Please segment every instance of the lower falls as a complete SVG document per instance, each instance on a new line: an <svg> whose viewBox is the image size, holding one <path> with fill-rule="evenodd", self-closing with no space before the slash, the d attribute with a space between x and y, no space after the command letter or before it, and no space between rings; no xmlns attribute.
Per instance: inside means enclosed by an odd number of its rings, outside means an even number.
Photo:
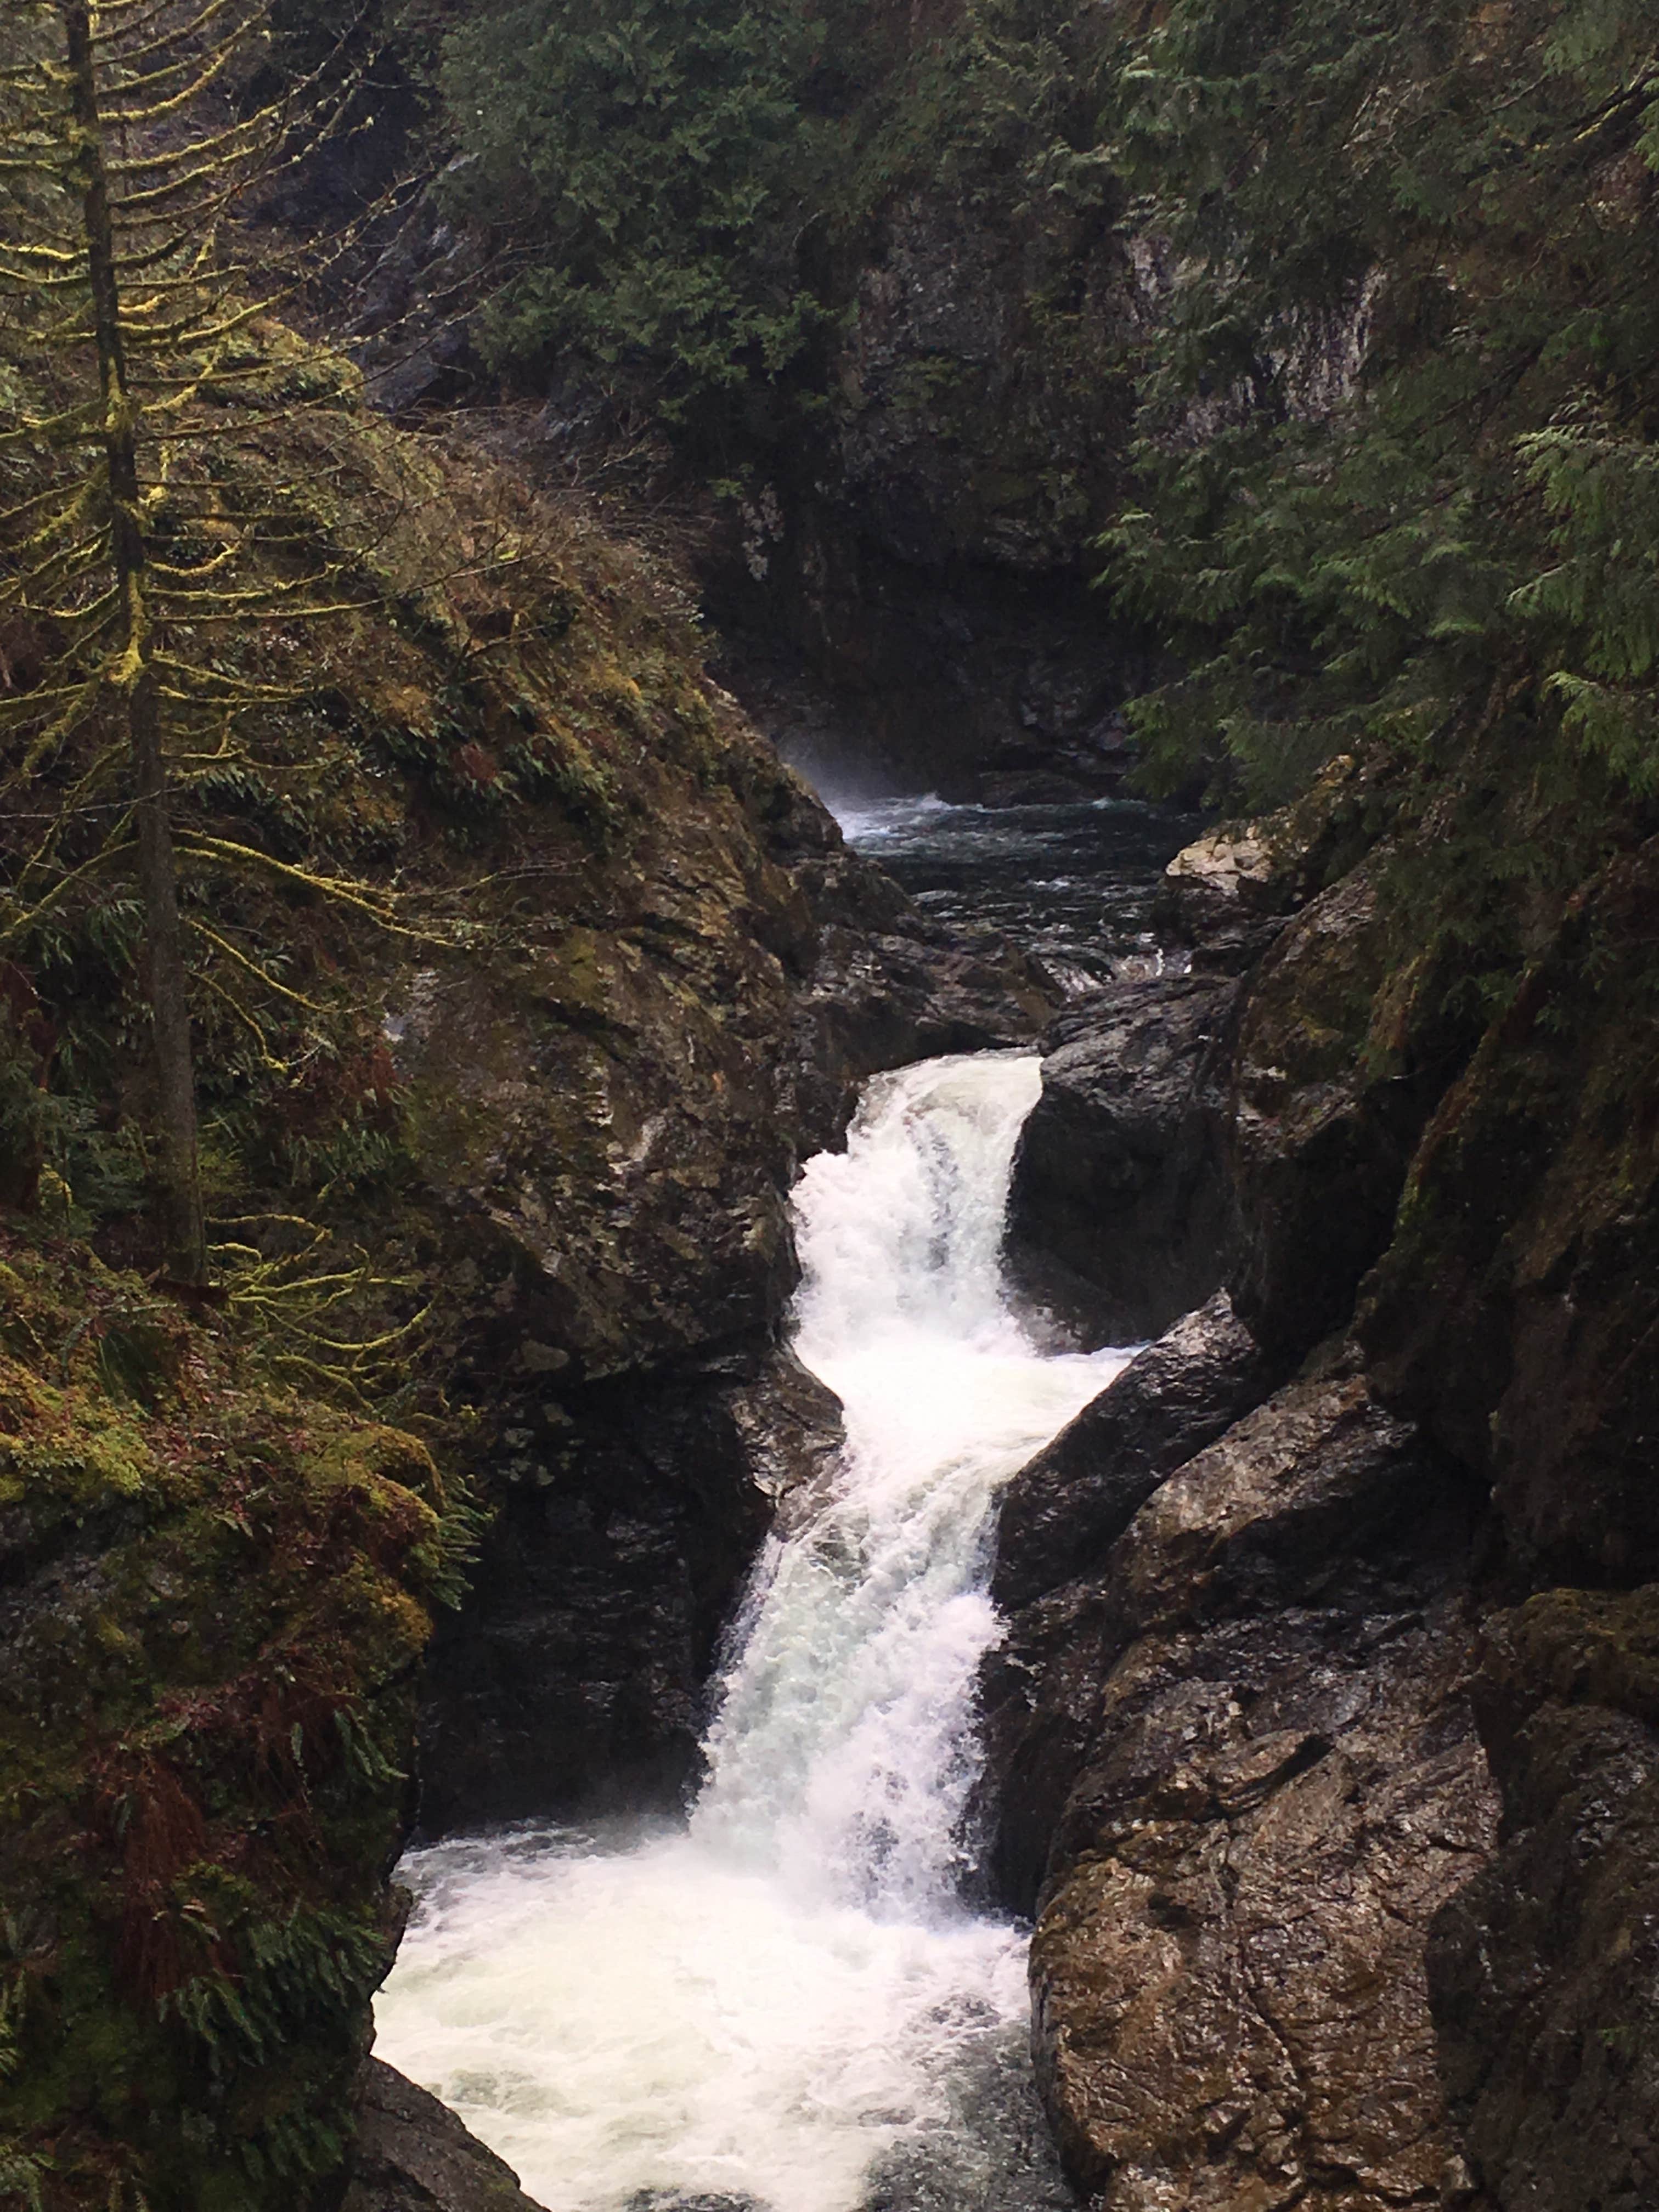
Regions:
<svg viewBox="0 0 1659 2212"><path fill-rule="evenodd" d="M977 1668L996 1626L984 1586L999 1486L1119 1371L1125 1352L1059 1353L1038 1343L1006 1298L999 1265L1006 1189L1018 1130L1040 1087L1034 1056L988 1054L925 1062L872 1083L845 1151L809 1163L794 1201L803 1279L794 1308L796 1352L843 1401L847 1443L824 1494L787 1498L732 1634L707 1741L708 1778L684 1828L519 1829L416 1850L403 1869L419 1901L395 1972L377 2003L378 2053L447 2099L552 2212L752 2207L799 2212L933 2205L1025 2212L1071 2201L1030 2108L1023 1933L962 1900L969 1806L978 1764L973 1706Z"/></svg>

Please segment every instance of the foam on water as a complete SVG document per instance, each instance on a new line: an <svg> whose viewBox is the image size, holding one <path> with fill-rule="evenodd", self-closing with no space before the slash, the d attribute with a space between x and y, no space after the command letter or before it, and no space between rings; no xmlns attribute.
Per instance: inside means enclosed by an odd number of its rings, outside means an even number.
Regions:
<svg viewBox="0 0 1659 2212"><path fill-rule="evenodd" d="M977 1665L995 1627L983 1580L995 1494L1006 1478L1111 1377L1125 1354L1044 1357L1004 1303L997 1260L1013 1144L1040 1086L1034 1057L981 1054L925 1063L872 1084L845 1153L811 1161L798 1190L797 1350L845 1405L848 1441L833 1492L757 1566L708 1743L709 1777L684 1832L604 1838L555 1832L465 1840L411 1854L404 1869L421 1905L377 2010L379 2053L453 2104L553 2212L606 2212L653 2188L750 2197L776 2212L854 2212L871 2161L920 2130L949 2124L952 2072L1024 2015L1024 1939L958 1903L962 1818L976 1768L970 1708Z"/></svg>

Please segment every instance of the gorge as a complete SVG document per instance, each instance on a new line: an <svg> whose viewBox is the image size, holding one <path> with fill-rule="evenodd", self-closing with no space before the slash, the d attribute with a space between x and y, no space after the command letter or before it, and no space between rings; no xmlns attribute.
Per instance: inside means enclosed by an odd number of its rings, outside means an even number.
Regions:
<svg viewBox="0 0 1659 2212"><path fill-rule="evenodd" d="M972 1702L978 1660L995 1631L984 1584L996 1487L1121 1365L1125 1354L1041 1356L1006 1307L997 1279L1003 1195L1018 1126L1036 1092L1035 1060L995 1056L927 1062L872 1085L844 1152L809 1162L796 1202L804 1279L795 1302L797 1354L842 1400L847 1431L841 1462L817 1492L789 1494L738 1616L708 1747L708 1773L683 1836L624 1838L514 1831L501 1842L440 1844L407 1864L422 1904L377 2011L377 2050L459 2107L554 2212L606 2202L725 2199L815 2212L907 2200L890 2153L925 2156L933 2195L996 2203L974 2167L1000 2148L984 2138L1002 2114L972 2108L976 2081L1023 2057L1026 2017L1023 1948L1012 1929L970 1917L959 1900L963 1814L975 1771Z"/></svg>
<svg viewBox="0 0 1659 2212"><path fill-rule="evenodd" d="M0 2205L22 2212L1651 2212L1659 2203L1659 816L1657 58L1638 0L1061 6L1050 0L8 0L0 77Z"/></svg>

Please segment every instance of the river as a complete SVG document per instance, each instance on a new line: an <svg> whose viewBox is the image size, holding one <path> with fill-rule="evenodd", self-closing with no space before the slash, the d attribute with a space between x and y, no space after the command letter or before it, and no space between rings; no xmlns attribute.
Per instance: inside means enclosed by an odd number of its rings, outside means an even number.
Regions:
<svg viewBox="0 0 1659 2212"><path fill-rule="evenodd" d="M797 1504L761 1558L732 1638L707 1744L708 1778L686 1823L673 1828L521 1829L412 1850L402 1867L417 1909L376 2011L379 2054L453 2105L551 2212L1043 2212L1071 2203L1036 2119L1029 2077L1024 1932L962 1902L963 1823L978 1762L972 1707L977 1666L996 1629L985 1584L1000 1486L1121 1367L1126 1352L1060 1355L1040 1348L1005 1294L998 1256L1017 1133L1041 1088L1035 1054L994 1054L926 1061L872 1083L843 1152L809 1162L793 1200L803 1275L793 1316L797 1352L842 1400L848 1432L836 1479L823 1497ZM867 850L945 831L933 803L907 801L848 825ZM1122 909L1110 952L1091 941L1091 961L1134 951L1133 909ZM1048 926L1042 879L1025 866L1036 927ZM1163 853L1180 839L1164 817Z"/></svg>
<svg viewBox="0 0 1659 2212"><path fill-rule="evenodd" d="M1200 833L1206 818L1151 803L1120 798L1001 808L950 804L926 796L854 801L836 807L848 841L892 873L929 917L957 930L995 928L1038 956L1067 992L1079 995L1118 974L1154 969L1163 964L1152 931L1152 902L1160 872L1174 853Z"/></svg>

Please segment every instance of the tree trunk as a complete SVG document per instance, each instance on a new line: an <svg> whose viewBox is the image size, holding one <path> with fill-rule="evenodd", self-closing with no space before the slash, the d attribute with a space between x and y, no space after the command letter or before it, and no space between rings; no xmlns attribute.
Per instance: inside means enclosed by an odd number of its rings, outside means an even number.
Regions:
<svg viewBox="0 0 1659 2212"><path fill-rule="evenodd" d="M186 977L161 741L161 708L145 598L146 551L139 506L136 410L130 393L121 319L114 226L109 195L88 6L67 0L62 7L79 142L77 161L105 416L104 435L112 511L111 543L122 626L115 686L127 724L136 801L140 892L145 915L149 995L160 1118L160 1193L167 1267L182 1281L201 1283L208 1273Z"/></svg>

